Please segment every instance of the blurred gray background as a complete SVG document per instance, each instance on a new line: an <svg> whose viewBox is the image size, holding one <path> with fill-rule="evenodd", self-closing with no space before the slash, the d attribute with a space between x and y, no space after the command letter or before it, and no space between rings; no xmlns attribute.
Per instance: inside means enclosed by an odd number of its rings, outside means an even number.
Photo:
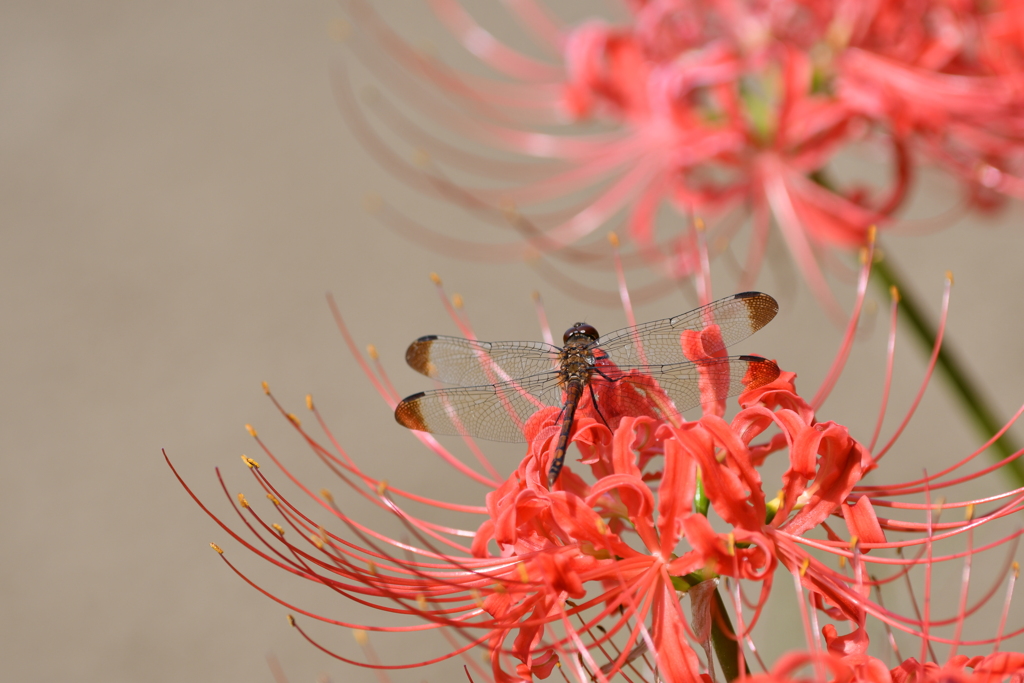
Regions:
<svg viewBox="0 0 1024 683"><path fill-rule="evenodd" d="M420 334L456 334L426 276L440 272L450 293L459 292L481 339L540 338L530 292L542 292L555 333L581 318L606 331L626 325L621 310L580 303L544 282L527 264L477 265L419 248L395 235L362 210L365 194L375 191L448 234L494 238L493 228L477 228L472 217L402 187L365 153L340 116L330 87L330 65L347 57L329 29L344 13L331 1L276 4L234 2L8 2L0 3L0 349L3 559L0 568L0 679L12 681L272 681L266 655L274 655L290 680L374 681L374 673L335 662L302 640L286 623L287 609L261 596L232 573L206 545L215 540L247 573L282 597L338 619L380 619L267 566L232 541L185 495L160 456L164 448L194 490L226 519L233 514L219 491L213 467L223 467L230 491L261 499L238 454L250 454L283 483L242 427L248 422L313 490L328 486L346 507L342 484L333 480L260 392L264 379L289 409L305 417L304 395L311 392L339 440L370 474L439 498L476 501L483 490L462 481L399 427L342 344L323 295L331 291L359 344L375 343L401 395L430 387L403 364L404 347ZM947 268L957 275L949 333L1006 417L1023 401L1020 293L1022 289L1020 209L1012 208L992 220L962 220L939 233L886 241L934 315ZM783 311L773 324L736 350L777 358L809 396L825 374L840 337L796 276L772 276L790 263L784 254L758 285L779 297ZM979 443L937 382L875 482L915 476L965 456ZM885 354L885 317L876 315L820 418L838 420L867 440L878 408ZM456 64L473 65L425 7L394 4L380 11L403 35ZM887 435L907 407L922 375L922 353L906 339L900 343ZM445 651L442 638L429 635L373 641L383 661L409 662ZM957 202L954 183L937 176L923 181L918 202L922 215L937 215ZM694 301L675 294L638 310L641 321L692 309ZM363 658L347 629L320 628L319 640L345 656ZM460 663L398 674L394 681L458 680ZM514 469L519 448L482 445L504 474ZM473 8L481 20L511 32L501 7ZM731 294L731 281L716 278L716 295ZM610 290L612 276L600 273L591 283Z"/></svg>

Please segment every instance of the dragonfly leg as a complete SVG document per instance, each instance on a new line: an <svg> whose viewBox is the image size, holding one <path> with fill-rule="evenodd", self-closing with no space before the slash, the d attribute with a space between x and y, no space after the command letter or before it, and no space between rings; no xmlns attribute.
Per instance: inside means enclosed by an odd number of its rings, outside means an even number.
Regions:
<svg viewBox="0 0 1024 683"><path fill-rule="evenodd" d="M606 418L603 415L598 404L597 395L596 397L593 387L592 383L588 385L590 392L594 408L601 420L608 429L612 432L612 429Z"/></svg>

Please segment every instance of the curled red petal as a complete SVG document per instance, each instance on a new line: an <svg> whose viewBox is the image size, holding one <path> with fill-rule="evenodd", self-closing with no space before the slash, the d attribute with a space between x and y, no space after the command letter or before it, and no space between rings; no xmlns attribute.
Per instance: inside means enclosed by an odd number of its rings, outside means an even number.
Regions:
<svg viewBox="0 0 1024 683"><path fill-rule="evenodd" d="M856 536L860 543L885 543L887 539L878 521L877 516L868 496L861 496L854 505L843 505L841 509L851 536ZM869 552L871 548L866 548L863 552Z"/></svg>

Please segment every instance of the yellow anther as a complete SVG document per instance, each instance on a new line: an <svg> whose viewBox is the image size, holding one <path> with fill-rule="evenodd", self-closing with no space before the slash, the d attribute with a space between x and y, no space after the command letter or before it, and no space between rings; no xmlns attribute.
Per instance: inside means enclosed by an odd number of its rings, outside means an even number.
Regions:
<svg viewBox="0 0 1024 683"><path fill-rule="evenodd" d="M867 263L868 259L869 249L862 247L858 252L858 262L862 265Z"/></svg>
<svg viewBox="0 0 1024 683"><path fill-rule="evenodd" d="M513 219L518 216L518 211L516 203L511 197L505 195L500 197L497 202L498 207L508 218Z"/></svg>
<svg viewBox="0 0 1024 683"><path fill-rule="evenodd" d="M330 491L326 489L321 489L319 493L328 503L333 503L334 501L333 497Z"/></svg>
<svg viewBox="0 0 1024 683"><path fill-rule="evenodd" d="M287 413L287 418L298 427L301 427L301 421L296 415L292 413Z"/></svg>
<svg viewBox="0 0 1024 683"><path fill-rule="evenodd" d="M368 643L368 636L366 631L362 629L352 629L353 636L356 641L361 647L365 647Z"/></svg>
<svg viewBox="0 0 1024 683"><path fill-rule="evenodd" d="M249 506L248 502L245 497L243 493L239 493L237 496L240 504L243 508L248 508Z"/></svg>
<svg viewBox="0 0 1024 683"><path fill-rule="evenodd" d="M442 281L438 274L434 272L430 272L429 276L434 285L440 286L442 283Z"/></svg>
<svg viewBox="0 0 1024 683"><path fill-rule="evenodd" d="M890 287L890 297L894 302L899 303L901 299L900 295L899 290L895 284Z"/></svg>
<svg viewBox="0 0 1024 683"><path fill-rule="evenodd" d="M809 557L805 557L801 564L800 573L801 577L805 576L811 562Z"/></svg>
<svg viewBox="0 0 1024 683"><path fill-rule="evenodd" d="M417 594L415 599L419 607L424 611L428 608L429 604L427 600L423 594Z"/></svg>
<svg viewBox="0 0 1024 683"><path fill-rule="evenodd" d="M1018 562L1014 561L1011 566L1014 576L1015 580L1018 576L1019 578L1020 567Z"/></svg>
<svg viewBox="0 0 1024 683"><path fill-rule="evenodd" d="M541 298L541 294L538 290L534 290L531 292L531 296L534 302L539 302Z"/></svg>
<svg viewBox="0 0 1024 683"><path fill-rule="evenodd" d="M975 503L969 503L965 509L965 520L969 521L973 520L974 516L975 508Z"/></svg>
<svg viewBox="0 0 1024 683"><path fill-rule="evenodd" d="M452 295L452 303L455 308L460 310L464 307L464 303L463 298L460 294L456 293Z"/></svg>
<svg viewBox="0 0 1024 683"><path fill-rule="evenodd" d="M859 542L859 537L855 535L854 534L851 538L849 542L849 546L851 550L856 549L857 546Z"/></svg>
<svg viewBox="0 0 1024 683"><path fill-rule="evenodd" d="M349 23L343 19L339 18L335 18L328 23L327 30L327 34L330 39L335 42L345 42L351 34L351 27Z"/></svg>
<svg viewBox="0 0 1024 683"><path fill-rule="evenodd" d="M606 522L602 518L597 518L595 524L597 531L601 535L605 535L608 531L608 527Z"/></svg>
<svg viewBox="0 0 1024 683"><path fill-rule="evenodd" d="M250 469L255 468L259 468L259 464L253 459L243 454L241 457L243 461Z"/></svg>
<svg viewBox="0 0 1024 683"><path fill-rule="evenodd" d="M374 344L368 344L367 347L367 353L371 360L375 361L379 359L379 354Z"/></svg>
<svg viewBox="0 0 1024 683"><path fill-rule="evenodd" d="M480 593L476 588L470 590L470 594L476 606L480 608L484 608L484 602Z"/></svg>
<svg viewBox="0 0 1024 683"><path fill-rule="evenodd" d="M517 568L519 576L521 582L525 583L529 583L529 575L525 566L523 563L517 564Z"/></svg>
<svg viewBox="0 0 1024 683"><path fill-rule="evenodd" d="M280 506L280 502L279 501L273 494L269 493L268 492L267 497L275 506Z"/></svg>
<svg viewBox="0 0 1024 683"><path fill-rule="evenodd" d="M735 538L734 533L730 532L726 535L727 552L730 556L735 555Z"/></svg>
<svg viewBox="0 0 1024 683"><path fill-rule="evenodd" d="M312 411L314 408L313 400L311 394L307 394L306 397L306 405L308 410Z"/></svg>
<svg viewBox="0 0 1024 683"><path fill-rule="evenodd" d="M369 573L373 576L378 576L378 570L377 566L375 562L371 560L367 560L367 564Z"/></svg>
<svg viewBox="0 0 1024 683"><path fill-rule="evenodd" d="M324 546L324 542L318 535L314 534L310 534L309 539L318 549L322 550Z"/></svg>
<svg viewBox="0 0 1024 683"><path fill-rule="evenodd" d="M388 487L388 481L384 479L378 481L376 488L376 490L379 496L383 496L386 491L387 491Z"/></svg>
<svg viewBox="0 0 1024 683"><path fill-rule="evenodd" d="M282 537L285 533L284 529L280 524L275 523L271 526L279 533Z"/></svg>
<svg viewBox="0 0 1024 683"><path fill-rule="evenodd" d="M267 382L263 380L262 384L262 388L265 394L270 394L269 386Z"/></svg>
<svg viewBox="0 0 1024 683"><path fill-rule="evenodd" d="M695 215L694 220L694 229L698 232L704 232L706 228L705 223L701 217Z"/></svg>
<svg viewBox="0 0 1024 683"><path fill-rule="evenodd" d="M493 589L493 593L498 594L506 594L507 591L504 585L500 583L495 583Z"/></svg>
<svg viewBox="0 0 1024 683"><path fill-rule="evenodd" d="M867 243L872 244L876 241L877 233L877 226L873 224L868 228L867 235Z"/></svg>
<svg viewBox="0 0 1024 683"><path fill-rule="evenodd" d="M246 424L245 427L249 434L253 437L257 437L257 433L255 429L253 428L251 424Z"/></svg>
<svg viewBox="0 0 1024 683"><path fill-rule="evenodd" d="M618 249L620 245L619 239L616 233L613 231L608 233L608 240L610 244L613 248Z"/></svg>
<svg viewBox="0 0 1024 683"><path fill-rule="evenodd" d="M947 270L945 274L946 279L949 281L950 285L954 285L954 279L953 274L951 270Z"/></svg>
<svg viewBox="0 0 1024 683"><path fill-rule="evenodd" d="M290 626L295 627L296 623L294 618L290 613L288 616L287 614L287 619Z"/></svg>
<svg viewBox="0 0 1024 683"><path fill-rule="evenodd" d="M223 555L223 551L217 544L210 542L210 547L216 551L219 554Z"/></svg>
<svg viewBox="0 0 1024 683"><path fill-rule="evenodd" d="M841 569L845 568L846 564L846 557L842 555L840 555L838 559L838 564L840 569Z"/></svg>
<svg viewBox="0 0 1024 683"><path fill-rule="evenodd" d="M412 158L413 164L421 168L429 167L431 160L430 154L423 148L418 148L413 151Z"/></svg>

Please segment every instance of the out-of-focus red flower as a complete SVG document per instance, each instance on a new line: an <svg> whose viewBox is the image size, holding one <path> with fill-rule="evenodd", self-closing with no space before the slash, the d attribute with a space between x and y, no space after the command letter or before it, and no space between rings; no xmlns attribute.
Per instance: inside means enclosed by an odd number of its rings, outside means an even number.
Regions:
<svg viewBox="0 0 1024 683"><path fill-rule="evenodd" d="M633 237L633 261L651 262L672 278L683 278L702 266L694 253L692 215L707 220L709 242L716 250L733 241L748 216L750 224L740 288L747 289L756 278L774 222L803 274L823 302L831 299L822 266L832 249L847 250L865 245L869 226L888 227L921 164L936 164L961 180L969 201L985 208L1005 195L1024 196L1024 6L1019 0L989 2L808 0L656 0L627 2L629 17L564 25L535 1L506 3L551 59L545 62L502 42L479 24L458 0L432 0L433 9L469 51L498 74L492 78L450 68L408 46L360 0L348 3L358 28L350 40L355 53L403 102L393 107L379 98L370 119L355 105L342 72L337 86L342 108L360 138L399 177L468 208L477 218L518 228L521 239L503 245L446 237L383 204L384 220L422 243L477 259L514 259L540 252L591 266L602 258L584 239L603 225ZM871 182L843 181L833 167L836 156L855 146L878 151ZM472 143L522 156L521 164L455 148L430 127L448 128ZM390 134L378 135L371 118L426 155L420 168L403 161ZM671 206L679 217L657 229L659 207Z"/></svg>

